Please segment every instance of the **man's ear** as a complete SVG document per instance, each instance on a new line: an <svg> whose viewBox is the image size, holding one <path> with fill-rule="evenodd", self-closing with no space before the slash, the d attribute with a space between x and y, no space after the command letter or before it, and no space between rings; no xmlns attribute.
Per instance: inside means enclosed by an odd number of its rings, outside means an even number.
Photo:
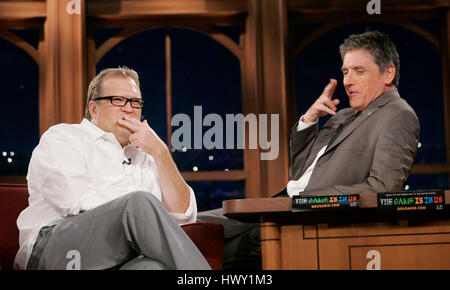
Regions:
<svg viewBox="0 0 450 290"><path fill-rule="evenodd" d="M97 103L96 105L95 101L90 101L89 104L89 110L91 118L91 120L95 120L97 116Z"/></svg>
<svg viewBox="0 0 450 290"><path fill-rule="evenodd" d="M385 85L389 85L387 86L393 85L392 83L394 79L396 74L396 70L394 66L395 65L390 65L385 69L384 73L385 79Z"/></svg>

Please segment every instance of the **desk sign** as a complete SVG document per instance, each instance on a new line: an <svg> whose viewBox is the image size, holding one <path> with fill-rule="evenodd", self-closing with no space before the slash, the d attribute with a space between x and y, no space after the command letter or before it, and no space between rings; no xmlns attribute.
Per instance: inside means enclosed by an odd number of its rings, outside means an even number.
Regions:
<svg viewBox="0 0 450 290"><path fill-rule="evenodd" d="M359 194L354 194L350 195L339 195L317 196L304 195L296 196L292 197L292 211L309 210L318 210L327 209L325 210L342 209L355 208L359 207Z"/></svg>
<svg viewBox="0 0 450 290"><path fill-rule="evenodd" d="M429 211L438 212L443 211L445 203L445 197L444 190L432 190L428 191L415 191L393 192L386 192L378 193L377 196L378 208L384 211L397 212L412 212Z"/></svg>

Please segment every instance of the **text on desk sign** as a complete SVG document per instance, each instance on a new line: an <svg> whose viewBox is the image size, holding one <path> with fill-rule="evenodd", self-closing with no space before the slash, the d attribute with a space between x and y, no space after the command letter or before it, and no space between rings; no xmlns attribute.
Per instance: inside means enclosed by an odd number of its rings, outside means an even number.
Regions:
<svg viewBox="0 0 450 290"><path fill-rule="evenodd" d="M428 191L414 191L392 192L386 192L378 193L377 195L378 209L385 210L393 212L414 211L441 211L444 209L445 201L445 195L443 190L432 190Z"/></svg>
<svg viewBox="0 0 450 290"><path fill-rule="evenodd" d="M302 195L298 196L294 196L292 200L292 211L307 210L331 209L335 209L354 208L359 207L359 194L353 194L351 195L337 195L315 196L306 196Z"/></svg>

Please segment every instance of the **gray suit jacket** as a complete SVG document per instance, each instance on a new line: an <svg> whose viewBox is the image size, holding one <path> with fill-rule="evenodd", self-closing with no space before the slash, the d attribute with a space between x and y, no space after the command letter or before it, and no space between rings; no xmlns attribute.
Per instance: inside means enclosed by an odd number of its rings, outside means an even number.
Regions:
<svg viewBox="0 0 450 290"><path fill-rule="evenodd" d="M316 164L306 189L302 194L347 194L392 191L402 190L410 171L416 154L419 137L420 127L418 119L413 109L399 95L397 89L392 89L373 101L352 123L345 128L339 136L326 150ZM351 107L339 111L325 123L319 133L318 124L298 132L296 131L297 123L293 128L291 137L290 156L290 179L298 179L312 163L320 149L328 143L341 123L349 116L356 112Z"/></svg>

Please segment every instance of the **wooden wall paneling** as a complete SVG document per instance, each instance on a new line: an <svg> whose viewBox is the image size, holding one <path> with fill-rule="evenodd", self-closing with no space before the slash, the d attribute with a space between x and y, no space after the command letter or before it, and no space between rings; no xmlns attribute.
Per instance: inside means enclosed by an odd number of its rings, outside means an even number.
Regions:
<svg viewBox="0 0 450 290"><path fill-rule="evenodd" d="M44 26L44 39L39 45L39 53L41 54L40 75L40 130L41 134L51 126L55 124L63 122L70 123L80 123L84 112L85 97L87 89L87 49L85 0L80 0L81 14L69 14L66 8L67 3L57 0L47 0L47 17Z"/></svg>
<svg viewBox="0 0 450 290"><path fill-rule="evenodd" d="M45 0L40 1L0 1L0 19L17 20L37 18L45 18L48 11L47 9Z"/></svg>
<svg viewBox="0 0 450 290"><path fill-rule="evenodd" d="M281 250L280 231L280 227L278 223L266 218L263 215L261 218L261 240L262 262L262 268L266 270L282 270Z"/></svg>
<svg viewBox="0 0 450 290"><path fill-rule="evenodd" d="M247 9L247 5L246 1L236 0L192 0L188 1L182 0L157 0L149 1L117 0L113 1L109 0L90 1L88 8L88 16L98 16L106 18L121 18L141 16L157 16L162 15L166 16L175 15L191 15L195 16L204 15L234 15L240 13L245 13Z"/></svg>
<svg viewBox="0 0 450 290"><path fill-rule="evenodd" d="M241 61L242 95L242 102L243 114L246 115L251 113L257 115L261 113L262 103L261 97L262 93L262 78L261 61L262 57L261 50L261 35L260 16L258 0L249 0L248 14L245 23L244 33L240 36L240 47L243 48L243 61ZM268 195L264 184L264 164L260 160L260 152L259 147L256 149L249 149L247 141L244 157L244 166L247 177L245 186L246 194L246 198L264 197Z"/></svg>
<svg viewBox="0 0 450 290"><path fill-rule="evenodd" d="M257 2L261 7L262 46L263 80L263 87L264 113L269 114L279 114L279 150L278 159L265 161L266 172L263 178L265 179L268 195L272 195L278 192L285 187L289 179L288 170L289 165L288 152L289 133L287 127L287 89L286 66L287 42L287 6L285 0L269 0ZM270 130L268 130L268 136L270 136Z"/></svg>
<svg viewBox="0 0 450 290"><path fill-rule="evenodd" d="M289 10L297 10L312 14L317 13L323 13L328 14L336 12L343 12L341 11L350 12L356 14L360 13L362 11L366 11L366 6L369 1L339 0L287 0L288 4ZM396 0L394 1L382 1L382 14L389 12L400 14L399 12L403 12L405 14L418 11L426 11L450 6L450 0L416 0L411 3L413 1L407 0Z"/></svg>
<svg viewBox="0 0 450 290"><path fill-rule="evenodd" d="M282 270L318 270L317 247L317 225L309 225L293 224L291 225L281 225L281 252Z"/></svg>
<svg viewBox="0 0 450 290"><path fill-rule="evenodd" d="M39 71L39 120L40 134L42 134L51 126L60 122L59 113L59 68L58 23L58 5L56 1L49 1L46 6L46 19L44 23L44 31L43 38L39 43L38 49L40 58Z"/></svg>
<svg viewBox="0 0 450 290"><path fill-rule="evenodd" d="M79 123L84 115L84 107L87 88L87 48L86 25L86 7L85 0L79 0L81 14L69 14L66 9L66 2L58 1L59 8L58 39L59 43L60 87L60 122L69 123ZM47 1L52 2L53 0Z"/></svg>
<svg viewBox="0 0 450 290"><path fill-rule="evenodd" d="M286 133L288 138L290 138L290 131L300 116L298 111L297 88L296 82L297 70L297 65L295 51L295 18L288 14L288 29L287 48L286 67L287 75L286 79L287 93L287 104ZM289 154L290 146L288 142L287 149Z"/></svg>
<svg viewBox="0 0 450 290"><path fill-rule="evenodd" d="M387 270L394 269L403 269L407 270L418 269L450 269L448 255L450 248L449 220L435 221L416 225L410 224L405 220L401 220L397 223L381 222L344 225L336 227L330 227L326 224L320 224L318 228L318 245L320 265L320 269L327 270L365 270L370 263L370 251L376 250L381 254L381 269Z"/></svg>
<svg viewBox="0 0 450 290"><path fill-rule="evenodd" d="M167 141L169 150L173 149L172 148L171 138L172 136L172 127L171 123L172 117L172 71L171 48L171 43L170 28L166 26L165 33L165 49L166 83L166 115L167 137Z"/></svg>

